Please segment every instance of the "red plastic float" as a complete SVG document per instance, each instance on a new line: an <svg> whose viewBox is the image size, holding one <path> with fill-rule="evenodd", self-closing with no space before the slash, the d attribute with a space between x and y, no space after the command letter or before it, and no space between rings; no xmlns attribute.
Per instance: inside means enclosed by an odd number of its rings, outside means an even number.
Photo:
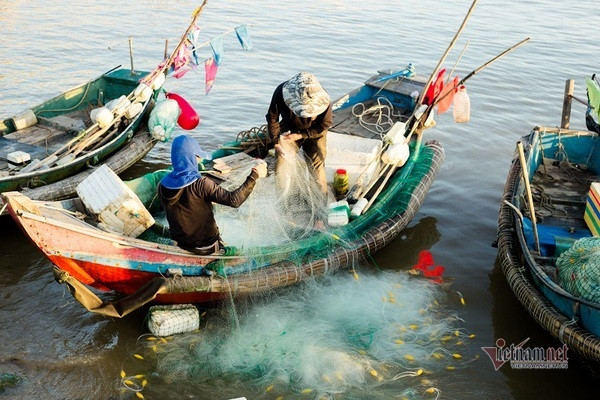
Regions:
<svg viewBox="0 0 600 400"><path fill-rule="evenodd" d="M191 130L195 128L200 122L200 118L198 114L190 104L181 96L175 93L167 93L166 96L167 98L175 100L178 104L181 110L181 112L178 118L177 122L180 127L185 130Z"/></svg>

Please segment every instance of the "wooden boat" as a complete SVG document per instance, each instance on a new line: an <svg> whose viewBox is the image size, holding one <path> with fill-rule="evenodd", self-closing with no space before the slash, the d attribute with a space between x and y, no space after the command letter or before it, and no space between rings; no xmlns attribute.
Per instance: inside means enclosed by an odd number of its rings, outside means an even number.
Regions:
<svg viewBox="0 0 600 400"><path fill-rule="evenodd" d="M572 294L564 288L565 284L558 276L564 259L577 239L592 236L584 220L587 199L591 182L600 181L600 161L598 149L600 138L597 133L539 126L534 128L530 135L523 139L525 168L530 183L536 224L532 223L532 215L529 211L527 191L518 152L513 160L506 183L499 215L498 240L499 257L504 275L517 298L540 325L553 336L576 352L593 361L600 362L600 304L593 302ZM539 240L535 241L534 225Z"/></svg>
<svg viewBox="0 0 600 400"><path fill-rule="evenodd" d="M142 125L143 119L151 100L144 101L140 112L129 119L123 115L115 118L109 127L101 128L92 122L89 115L91 110L121 96L129 96L147 73L141 72L132 73L127 69L117 69L110 71L95 79L69 90L58 96L32 108L26 113L0 121L0 192L11 191L37 187L63 180L83 170L100 163L109 156L120 150L133 136ZM13 163L8 161L9 155L19 151L27 154L23 163Z"/></svg>
<svg viewBox="0 0 600 400"><path fill-rule="evenodd" d="M158 141L150 136L144 120L141 126L123 146L100 163L106 165L113 171L118 174L125 171L143 158L154 146ZM31 199L38 200L54 201L66 199L76 196L76 187L96 169L94 168L88 168L76 174L62 180L32 189L25 188L21 191Z"/></svg>
<svg viewBox="0 0 600 400"><path fill-rule="evenodd" d="M55 276L58 281L67 284L80 302L91 311L120 317L150 301L165 303L198 303L251 294L295 284L309 278L331 273L341 268L351 268L357 258L375 253L391 242L412 219L422 203L444 158L443 148L435 141L423 143L419 132L410 143L411 154L405 165L395 171L369 210L346 225L313 232L299 240L282 244L237 250L234 254L198 256L177 247L158 223L136 239L104 231L96 223L85 216L85 211L79 199L54 202L35 201L18 192L3 193L3 197L11 214L25 232L55 265ZM382 102L390 105L394 121L407 121L414 111L414 91L421 92L426 84L425 77L379 80L387 74L378 74L363 85L334 102L334 130L337 134L381 139L380 134L369 131L353 112L353 106L362 103L366 109L379 109ZM236 141L225 144L212 155L214 160L243 151L260 153L259 144L268 144L263 130L254 129L239 136ZM168 171L157 171L127 183L138 195L147 208L155 214L156 185ZM126 296L110 303L99 298L89 287ZM381 116L374 115L367 116L373 121Z"/></svg>

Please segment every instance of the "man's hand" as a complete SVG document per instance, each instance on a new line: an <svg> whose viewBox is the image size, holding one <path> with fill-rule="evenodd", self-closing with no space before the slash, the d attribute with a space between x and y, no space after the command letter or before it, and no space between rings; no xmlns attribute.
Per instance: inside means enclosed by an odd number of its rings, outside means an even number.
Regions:
<svg viewBox="0 0 600 400"><path fill-rule="evenodd" d="M289 133L281 136L281 139L285 141L295 142L296 141L302 139L302 135L298 133Z"/></svg>
<svg viewBox="0 0 600 400"><path fill-rule="evenodd" d="M267 176L267 164L264 160L251 169L257 173L259 178L262 178Z"/></svg>

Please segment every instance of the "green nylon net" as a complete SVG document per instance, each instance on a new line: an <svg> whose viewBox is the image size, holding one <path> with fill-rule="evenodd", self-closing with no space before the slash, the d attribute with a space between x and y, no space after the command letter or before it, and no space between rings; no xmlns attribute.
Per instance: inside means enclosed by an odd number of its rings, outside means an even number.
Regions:
<svg viewBox="0 0 600 400"><path fill-rule="evenodd" d="M566 291L575 296L596 303L600 303L600 237L589 237L577 240L570 249L565 252L557 259L558 277L559 283Z"/></svg>
<svg viewBox="0 0 600 400"><path fill-rule="evenodd" d="M338 246L353 250L355 246L353 242L362 237L367 230L405 211L414 194L414 190L430 169L434 153L432 149L421 144L412 143L410 160L392 176L387 186L367 213L341 227L328 227L325 232L313 228L317 219L327 220L327 206L319 200L318 187L310 173L305 173L307 166L302 156L285 172L292 177L283 188L278 185L273 176L259 179L253 193L239 209L215 205L215 216L223 238L228 246L227 254L247 256L245 261L236 260L233 266L227 259L214 261L207 267L225 276L267 267L274 262L286 260L298 265L326 256ZM166 219L161 214L160 205L156 197L156 186L168 170L155 172L127 183L151 211L159 223L139 237L153 242L167 244L171 243L168 230L161 229L166 225ZM248 174L241 174L240 185Z"/></svg>

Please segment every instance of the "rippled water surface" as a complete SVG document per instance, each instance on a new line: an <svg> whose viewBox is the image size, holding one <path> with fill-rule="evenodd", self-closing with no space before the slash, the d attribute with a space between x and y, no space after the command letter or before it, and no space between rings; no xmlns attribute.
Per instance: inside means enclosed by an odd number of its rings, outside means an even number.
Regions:
<svg viewBox="0 0 600 400"><path fill-rule="evenodd" d="M402 235L374 258L379 267L390 270L405 268L415 263L419 251L428 248L453 281L451 290L460 291L466 300L464 307L450 291L447 306L463 320L461 328L477 337L469 343L471 353L481 357L453 371L438 370L432 380L445 399L492 399L585 398L599 384L579 361L571 358L568 370L554 371L511 370L507 365L496 372L480 347L493 345L498 337L515 344L529 337L531 346L558 346L522 309L509 289L496 262L495 236L499 202L516 140L537 125L559 125L565 79L576 79L576 97L585 98L584 76L598 71L597 50L600 17L596 3L589 0L570 2L555 0L516 2L481 0L446 63L450 68L467 42L471 42L456 71L461 77L520 40L530 36L532 41L488 67L468 81L472 109L470 124L456 125L448 113L437 118L437 127L424 133L428 139L438 139L446 149L446 160L416 218ZM471 1L397 0L374 2L348 0L262 1L210 0L198 23L205 41L242 23L251 24L252 52L243 52L233 35L224 36L225 57L212 92L204 97L203 72L168 82L168 88L185 96L199 112L203 121L192 134L209 150L234 137L237 132L262 123L274 86L301 70L314 71L333 98L349 92L379 69L399 69L412 61L420 74L428 75L452 39L470 5ZM118 321L86 313L63 287L54 282L49 263L9 220L0 226L0 372L14 372L22 378L17 386L0 394L9 398L118 398L119 372L143 330L144 311ZM133 36L135 69L150 70L162 59L165 38L173 46L199 2L147 0L126 2L32 1L0 1L0 116L8 117L121 64L129 68L128 36ZM225 376L219 384L203 386L189 398L276 398L261 390ZM126 176L133 176L169 163L169 144L160 144ZM179 398L176 380L149 386L150 398ZM373 388L371 396L347 394L354 398L401 398L402 382L397 387ZM584 128L584 106L573 103L572 128ZM285 398L307 398L299 393L287 393Z"/></svg>

